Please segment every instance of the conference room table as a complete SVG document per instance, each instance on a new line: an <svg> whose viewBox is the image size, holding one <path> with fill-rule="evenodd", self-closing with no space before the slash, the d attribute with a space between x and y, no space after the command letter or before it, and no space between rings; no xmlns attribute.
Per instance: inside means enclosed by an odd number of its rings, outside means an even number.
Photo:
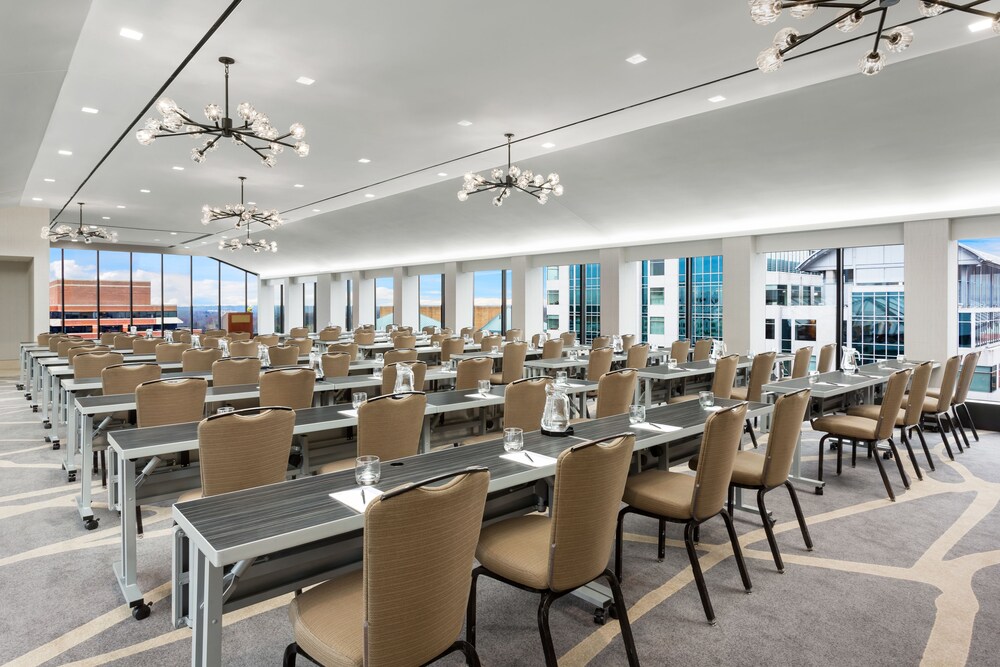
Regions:
<svg viewBox="0 0 1000 667"><path fill-rule="evenodd" d="M143 500L148 502L176 496L183 491L197 486L197 468L182 469L179 474L153 475L159 457L198 449L198 422L137 429L126 429L108 432L109 452L113 453L109 466L113 464L117 481L118 508L121 516L121 537L120 560L112 567L125 600L134 609L144 606L143 594L137 583L137 531L136 508ZM420 443L420 453L431 452L431 420L437 415L504 404L504 387L496 386L487 395L469 390L457 390L428 393ZM357 426L357 411L346 403L297 410L293 435L304 436L313 433ZM576 383L566 390L584 396L596 387L595 383ZM305 445L300 473L308 474L313 466L309 462L309 447ZM137 475L137 462L157 456L152 465L147 465L142 475ZM111 489L109 484L109 507L113 505ZM143 617L146 610L135 612L137 618ZM344 378L348 384L358 378Z"/></svg>
<svg viewBox="0 0 1000 667"><path fill-rule="evenodd" d="M192 666L222 665L222 614L308 586L359 568L362 555L364 515L332 498L330 493L357 489L353 469L312 477L176 504L172 510L175 527L172 610L176 627L192 626ZM500 439L427 453L384 464L378 490L386 491L406 483L415 483L441 473L483 465L491 471L485 520L534 511L548 500L536 495L536 483L555 476L555 459L562 452L585 441L626 432L635 433L637 451L661 444L666 449L660 464L665 467L673 445L702 434L709 412L691 402L654 408L647 413L648 426L630 426L625 414L576 424L574 436L549 438L536 431L524 435L524 450L547 457L538 467L501 458L505 452ZM606 604L609 597L605 587L593 583L576 592L586 599ZM264 556L268 557L244 570L238 581L227 581L226 567L238 563L252 563ZM774 406L751 402L748 417L768 415ZM719 400L723 408L739 402ZM224 584L231 584L224 598Z"/></svg>

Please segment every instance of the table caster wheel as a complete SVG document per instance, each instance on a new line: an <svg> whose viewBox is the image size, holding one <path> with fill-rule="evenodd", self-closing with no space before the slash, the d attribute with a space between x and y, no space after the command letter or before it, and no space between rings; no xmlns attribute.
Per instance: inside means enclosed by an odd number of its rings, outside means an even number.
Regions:
<svg viewBox="0 0 1000 667"><path fill-rule="evenodd" d="M92 517L84 521L84 526L88 531L96 529L98 527L99 523L97 519Z"/></svg>
<svg viewBox="0 0 1000 667"><path fill-rule="evenodd" d="M39 410L39 406L37 405L33 405L32 404L31 409L33 413L37 413Z"/></svg>
<svg viewBox="0 0 1000 667"><path fill-rule="evenodd" d="M76 475L76 471L71 471L73 472L68 472L67 477L67 481L70 483L75 483L77 478Z"/></svg>
<svg viewBox="0 0 1000 667"><path fill-rule="evenodd" d="M52 440L51 442L53 451L54 450L58 450L61 448L60 441L58 440Z"/></svg>
<svg viewBox="0 0 1000 667"><path fill-rule="evenodd" d="M594 616L594 620L595 624L603 626L606 622L606 613L604 607L599 607L595 609Z"/></svg>
<svg viewBox="0 0 1000 667"><path fill-rule="evenodd" d="M42 427L47 430L52 428L52 423L48 420L44 420L42 423Z"/></svg>
<svg viewBox="0 0 1000 667"><path fill-rule="evenodd" d="M815 490L815 495L824 495L824 489L821 487L817 487Z"/></svg>
<svg viewBox="0 0 1000 667"><path fill-rule="evenodd" d="M882 458L885 460L888 460L892 459L892 453L888 451L882 454Z"/></svg>
<svg viewBox="0 0 1000 667"><path fill-rule="evenodd" d="M132 615L135 620L142 620L148 618L151 612L150 604L141 603L132 609Z"/></svg>
<svg viewBox="0 0 1000 667"><path fill-rule="evenodd" d="M16 384L15 386L17 391L23 391L24 389L24 385L22 384Z"/></svg>

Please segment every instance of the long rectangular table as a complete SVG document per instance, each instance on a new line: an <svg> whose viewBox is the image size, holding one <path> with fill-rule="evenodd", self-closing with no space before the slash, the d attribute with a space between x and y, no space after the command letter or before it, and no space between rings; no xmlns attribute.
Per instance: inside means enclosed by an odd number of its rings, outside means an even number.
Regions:
<svg viewBox="0 0 1000 667"><path fill-rule="evenodd" d="M329 497L330 492L356 488L353 469L328 475L300 479L175 505L172 513L176 523L172 580L174 622L179 627L186 623L192 627L192 665L222 665L222 613L320 582L357 567L361 559L363 516ZM504 451L500 439L402 459L384 467L379 488L386 490L407 482L417 482L442 472L461 470L474 465L489 467L491 477L485 519L531 511L546 500L535 496L535 483L555 475L555 465L533 468L499 458ZM637 450L664 444L668 457L672 445L702 433L708 413L691 402L651 409L647 419L677 428L663 432L635 429ZM546 437L537 432L525 434L525 450L556 458L562 451L583 441L629 431L628 418L623 415L575 424L576 435L564 438ZM225 567L241 562L251 563L265 555L267 559L246 569L224 600ZM752 417L768 414L773 407L754 402L747 414ZM734 405L736 401L718 401L722 405ZM185 572L185 554L191 570Z"/></svg>

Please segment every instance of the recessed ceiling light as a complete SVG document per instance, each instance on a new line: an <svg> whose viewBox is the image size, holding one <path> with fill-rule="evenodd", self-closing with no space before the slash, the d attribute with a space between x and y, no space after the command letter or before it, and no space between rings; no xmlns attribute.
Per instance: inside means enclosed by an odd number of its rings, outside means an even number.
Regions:
<svg viewBox="0 0 1000 667"><path fill-rule="evenodd" d="M110 220L111 218L108 216L102 216L102 219L106 220Z"/></svg>
<svg viewBox="0 0 1000 667"><path fill-rule="evenodd" d="M137 41L142 39L143 33L137 31L132 29L123 27L120 31L120 36Z"/></svg>
<svg viewBox="0 0 1000 667"><path fill-rule="evenodd" d="M371 160L366 158L360 158L358 161L359 163L366 164L371 162Z"/></svg>
<svg viewBox="0 0 1000 667"><path fill-rule="evenodd" d="M467 127L472 125L473 124L471 121L465 120L461 120L457 122L459 126Z"/></svg>
<svg viewBox="0 0 1000 667"><path fill-rule="evenodd" d="M179 233L175 232L170 232L171 235L176 235Z"/></svg>
<svg viewBox="0 0 1000 667"><path fill-rule="evenodd" d="M202 241L201 244L205 244L208 242L206 241Z"/></svg>
<svg viewBox="0 0 1000 667"><path fill-rule="evenodd" d="M445 172L439 172L438 171L437 176L441 177L445 177L449 175Z"/></svg>
<svg viewBox="0 0 1000 667"><path fill-rule="evenodd" d="M221 238L226 239L228 239L228 235L221 235Z"/></svg>
<svg viewBox="0 0 1000 667"><path fill-rule="evenodd" d="M184 167L178 166L173 166L172 169L178 171L183 171L184 169Z"/></svg>
<svg viewBox="0 0 1000 667"><path fill-rule="evenodd" d="M316 213L321 212L321 209L315 208L311 210Z"/></svg>
<svg viewBox="0 0 1000 667"><path fill-rule="evenodd" d="M548 149L554 148L555 144L551 142L546 142L541 145L541 147Z"/></svg>
<svg viewBox="0 0 1000 667"><path fill-rule="evenodd" d="M994 20L989 18L969 24L968 28L971 33L980 32L991 28Z"/></svg>
<svg viewBox="0 0 1000 667"><path fill-rule="evenodd" d="M716 103L727 100L724 96L721 95L718 95L708 98L708 101L712 103Z"/></svg>
<svg viewBox="0 0 1000 667"><path fill-rule="evenodd" d="M184 246L185 249L191 249L191 247L189 246Z"/></svg>
<svg viewBox="0 0 1000 667"><path fill-rule="evenodd" d="M639 64L646 61L647 58L640 54L636 54L626 59L626 61L632 64Z"/></svg>
<svg viewBox="0 0 1000 667"><path fill-rule="evenodd" d="M247 204L252 205L256 205L256 202L252 201L248 201Z"/></svg>
<svg viewBox="0 0 1000 667"><path fill-rule="evenodd" d="M302 184L295 184L294 187L297 188L303 188L306 187Z"/></svg>
<svg viewBox="0 0 1000 667"><path fill-rule="evenodd" d="M70 156L73 154L72 151L66 150L58 150L58 154L61 155L66 156Z"/></svg>
<svg viewBox="0 0 1000 667"><path fill-rule="evenodd" d="M313 79L305 76L301 76L296 79L296 82L305 85L311 85L316 81Z"/></svg>
<svg viewBox="0 0 1000 667"><path fill-rule="evenodd" d="M120 209L124 209L127 207L124 205L117 205L116 209L117 208Z"/></svg>
<svg viewBox="0 0 1000 667"><path fill-rule="evenodd" d="M160 242L160 239L159 238L155 238L154 240L153 238L154 242Z"/></svg>
<svg viewBox="0 0 1000 667"><path fill-rule="evenodd" d="M370 193L365 193L365 198L374 198L375 196L374 194Z"/></svg>
<svg viewBox="0 0 1000 667"><path fill-rule="evenodd" d="M55 182L55 179L47 178L44 179L44 182L52 183Z"/></svg>
<svg viewBox="0 0 1000 667"><path fill-rule="evenodd" d="M140 192L143 193L150 193L150 190L148 189L140 189Z"/></svg>
<svg viewBox="0 0 1000 667"><path fill-rule="evenodd" d="M33 196L32 201L42 201L44 200L40 197L34 197Z"/></svg>
<svg viewBox="0 0 1000 667"><path fill-rule="evenodd" d="M95 114L99 113L99 110L95 108L89 107L82 107L81 110L82 112L90 114Z"/></svg>

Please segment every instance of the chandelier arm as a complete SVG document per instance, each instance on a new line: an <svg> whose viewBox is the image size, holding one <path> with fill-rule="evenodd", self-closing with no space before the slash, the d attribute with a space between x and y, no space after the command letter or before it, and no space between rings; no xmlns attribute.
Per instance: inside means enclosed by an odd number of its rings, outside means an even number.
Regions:
<svg viewBox="0 0 1000 667"><path fill-rule="evenodd" d="M976 6L984 3L990 0L978 0L962 5L955 4L942 0L927 0L934 4L949 9L981 16L987 18L994 18L997 14L973 8Z"/></svg>
<svg viewBox="0 0 1000 667"><path fill-rule="evenodd" d="M844 19L872 4L879 0L866 0L862 4L847 11L839 15L821 27L809 33L799 36L792 45L779 50L779 54L783 55L807 41L818 34L823 32Z"/></svg>
<svg viewBox="0 0 1000 667"><path fill-rule="evenodd" d="M206 129L197 131L175 132L166 131L166 133L160 134L156 134L157 138L161 138L169 136L187 136L192 135L215 134L216 129L209 126Z"/></svg>
<svg viewBox="0 0 1000 667"><path fill-rule="evenodd" d="M863 5L856 3L833 2L827 3L818 3L807 0L796 2L788 2L782 3L782 9L790 8L796 6L808 4L814 4L821 8L846 8L861 9Z"/></svg>
<svg viewBox="0 0 1000 667"><path fill-rule="evenodd" d="M882 36L887 15L887 7L881 7L880 9L881 13L873 47L872 53L877 54Z"/></svg>
<svg viewBox="0 0 1000 667"><path fill-rule="evenodd" d="M534 192L521 187L515 184L512 187L538 199L540 199L539 195Z"/></svg>

